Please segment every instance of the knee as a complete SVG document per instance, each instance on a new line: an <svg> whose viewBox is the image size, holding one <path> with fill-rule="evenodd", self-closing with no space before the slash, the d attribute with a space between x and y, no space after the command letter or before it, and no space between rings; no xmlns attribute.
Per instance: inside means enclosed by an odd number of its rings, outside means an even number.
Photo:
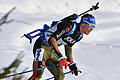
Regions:
<svg viewBox="0 0 120 80"><path fill-rule="evenodd" d="M64 75L63 71L59 71L57 75L55 76L55 80L64 80L65 75Z"/></svg>

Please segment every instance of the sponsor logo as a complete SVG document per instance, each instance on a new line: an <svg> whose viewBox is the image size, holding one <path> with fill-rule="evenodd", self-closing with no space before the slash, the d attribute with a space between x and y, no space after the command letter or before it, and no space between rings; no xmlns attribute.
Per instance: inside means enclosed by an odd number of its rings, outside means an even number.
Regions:
<svg viewBox="0 0 120 80"><path fill-rule="evenodd" d="M61 33L56 35L57 37L58 38L67 31L64 30L63 29Z"/></svg>
<svg viewBox="0 0 120 80"><path fill-rule="evenodd" d="M63 39L66 40L68 42L74 44L72 43L76 43L74 42L76 41L69 36L66 38Z"/></svg>

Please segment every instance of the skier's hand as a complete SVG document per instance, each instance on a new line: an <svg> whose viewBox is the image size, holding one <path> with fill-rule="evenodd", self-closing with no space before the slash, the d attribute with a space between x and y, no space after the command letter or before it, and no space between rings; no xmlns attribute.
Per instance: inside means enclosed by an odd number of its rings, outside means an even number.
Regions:
<svg viewBox="0 0 120 80"><path fill-rule="evenodd" d="M57 60L59 61L59 64L61 66L65 66L65 69L67 69L67 60L65 58L61 58Z"/></svg>
<svg viewBox="0 0 120 80"><path fill-rule="evenodd" d="M73 75L74 73L76 77L78 75L78 71L79 72L81 73L82 72L78 70L78 69L75 63L73 63L69 65L69 69L70 69Z"/></svg>

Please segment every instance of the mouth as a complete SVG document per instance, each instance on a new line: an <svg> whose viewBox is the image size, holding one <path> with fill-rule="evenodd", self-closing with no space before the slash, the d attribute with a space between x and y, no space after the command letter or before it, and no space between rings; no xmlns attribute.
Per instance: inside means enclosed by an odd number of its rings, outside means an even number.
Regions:
<svg viewBox="0 0 120 80"><path fill-rule="evenodd" d="M92 31L86 31L85 34L88 35L90 35L88 34Z"/></svg>
<svg viewBox="0 0 120 80"><path fill-rule="evenodd" d="M86 35L90 34L88 33L90 32L85 32Z"/></svg>

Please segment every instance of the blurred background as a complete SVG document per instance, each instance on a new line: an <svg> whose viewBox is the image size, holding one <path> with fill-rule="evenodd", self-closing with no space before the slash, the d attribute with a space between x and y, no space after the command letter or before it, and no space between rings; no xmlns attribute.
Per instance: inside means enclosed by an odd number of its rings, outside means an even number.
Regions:
<svg viewBox="0 0 120 80"><path fill-rule="evenodd" d="M21 72L32 69L32 64L33 58L32 51L33 45L35 41L37 38L33 40L32 44L30 44L28 39L24 38L26 37L20 38L26 33L28 33L36 29L42 29L44 24L46 24L50 25L53 20L60 20L65 17L75 13L79 14L91 8L91 6L97 4L95 3L99 2L99 9L95 11L89 13L93 14L95 17L97 22L96 27L88 36L84 35L84 37L80 42L73 46L73 57L79 68L83 73L79 74L77 77L71 74L67 74L65 78L65 80L97 80L119 80L120 78L120 46L120 35L119 37L120 31L120 1L118 0L66 0L0 0L0 76L2 76L16 73ZM32 72L30 72L25 74L17 76L4 79L0 79L3 80L27 80L32 74ZM45 71L41 80L44 80L52 76L46 68ZM62 45L60 49L64 55L64 49ZM66 72L70 70L68 69L63 71ZM76 20L79 22L80 18Z"/></svg>

